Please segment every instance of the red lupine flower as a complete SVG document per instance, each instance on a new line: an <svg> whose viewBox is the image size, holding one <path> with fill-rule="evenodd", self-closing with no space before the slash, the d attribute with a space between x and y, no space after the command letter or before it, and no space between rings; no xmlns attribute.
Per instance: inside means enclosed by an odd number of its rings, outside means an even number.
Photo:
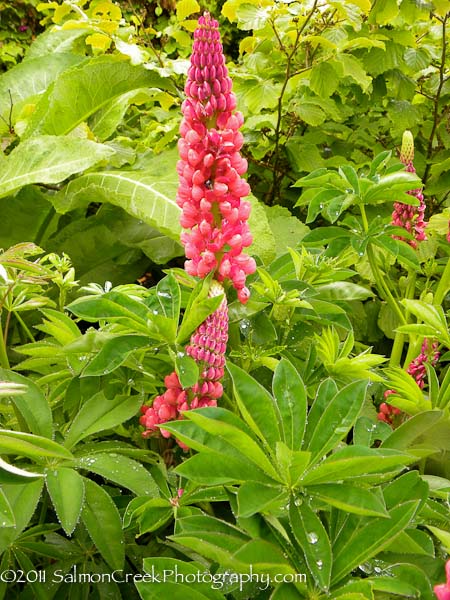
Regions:
<svg viewBox="0 0 450 600"><path fill-rule="evenodd" d="M438 351L438 342L433 342L430 349L428 341L425 337L422 345L420 354L408 365L407 373L413 377L420 389L423 389L425 384L426 370L426 363L430 363L433 367L437 364L440 354ZM387 403L383 402L379 407L380 411L377 416L379 421L380 420L393 425L393 417L401 414L401 411ZM386 399L391 395L396 393L395 390L385 390L384 397Z"/></svg>
<svg viewBox="0 0 450 600"><path fill-rule="evenodd" d="M392 214L392 225L402 227L407 231L413 235L414 239L407 240L408 244L414 248L418 247L416 242L426 240L425 228L427 224L424 220L425 206L424 197L421 189L407 191L409 195L413 196L419 200L419 207L397 202L394 203L394 210ZM404 132L402 140L402 146L400 154L400 160L405 166L406 171L412 173L416 172L413 164L414 152L414 143L412 133L408 130ZM393 236L394 238L406 241L400 236Z"/></svg>
<svg viewBox="0 0 450 600"><path fill-rule="evenodd" d="M445 568L446 572L446 583L437 585L433 589L435 594L438 600L450 600L450 560L447 560Z"/></svg>
<svg viewBox="0 0 450 600"><path fill-rule="evenodd" d="M172 434L159 426L164 423L182 418L182 412L191 409L217 405L217 400L223 395L223 387L219 380L223 377L224 373L226 344L228 339L228 310L225 294L217 310L208 317L191 336L190 343L186 348L186 353L196 360L200 369L200 380L191 388L183 389L175 371L165 377L166 391L154 399L152 406L143 406L141 409L142 415L139 422L146 428L142 436L147 437L159 430L162 435L167 438ZM213 281L209 293L210 297L222 295L224 291L220 283ZM189 448L178 439L177 444L185 450Z"/></svg>
<svg viewBox="0 0 450 600"><path fill-rule="evenodd" d="M243 253L243 249L251 245L252 239L247 222L251 207L250 202L241 199L250 194L250 186L241 176L247 171L247 161L239 154L244 140L239 130L243 123L243 114L235 111L236 100L225 63L217 22L206 12L198 22L187 81L185 86L186 98L182 105L183 118L180 128L179 152L180 160L177 165L180 182L176 201L182 209L181 224L186 230L181 237L187 259L185 266L187 273L203 278L212 271L216 272L219 282L229 278L237 291L239 300L244 303L249 299L249 292L245 284L247 275L255 272L256 266L253 258Z"/></svg>

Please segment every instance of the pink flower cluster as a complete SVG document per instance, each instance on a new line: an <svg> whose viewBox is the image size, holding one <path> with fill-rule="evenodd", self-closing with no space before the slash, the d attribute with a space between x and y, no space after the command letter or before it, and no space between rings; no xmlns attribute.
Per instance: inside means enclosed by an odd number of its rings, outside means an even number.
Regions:
<svg viewBox="0 0 450 600"><path fill-rule="evenodd" d="M433 367L437 364L440 354L438 351L438 342L433 342L430 347L427 339L425 338L422 345L420 353L408 366L407 373L413 377L420 389L424 389L426 374L426 363L430 363ZM380 406L380 411L377 416L379 420L386 422L392 425L394 417L400 415L402 411L384 402ZM395 390L385 390L384 396L386 400L391 395L396 393Z"/></svg>
<svg viewBox="0 0 450 600"><path fill-rule="evenodd" d="M450 600L450 560L447 560L445 568L446 574L446 583L441 584L434 586L433 590L438 600Z"/></svg>
<svg viewBox="0 0 450 600"><path fill-rule="evenodd" d="M241 199L250 194L250 186L241 176L247 171L247 161L239 154L244 141L239 129L244 122L241 112L235 112L236 100L225 63L217 22L206 12L199 20L194 42L187 82L185 86L186 98L182 105L183 118L180 128L181 137L178 144L180 157L177 167L180 182L176 201L182 209L181 224L186 230L181 237L187 259L185 266L187 273L202 278L213 271L219 281L230 279L237 292L239 300L244 303L249 299L249 291L246 285L246 276L256 270L255 259L243 253L243 249L251 245L252 239L247 222L251 208L250 202Z"/></svg>
<svg viewBox="0 0 450 600"><path fill-rule="evenodd" d="M166 422L183 418L182 412L191 409L217 405L217 400L223 395L223 387L220 381L224 374L225 353L228 336L228 311L227 302L225 296L217 310L209 316L204 321L191 336L190 343L186 348L186 353L198 363L200 371L200 379L193 387L184 389L175 371L165 377L166 391L154 399L152 406L143 406L141 409L142 415L139 422L146 428L142 436L146 437L159 430L164 437L168 438L171 434L167 430L157 427ZM210 297L224 294L223 287L217 281L213 281L209 293ZM186 450L187 446L177 439L179 446Z"/></svg>
<svg viewBox="0 0 450 600"><path fill-rule="evenodd" d="M419 202L419 206L414 206L397 202L394 203L394 210L392 214L392 225L403 228L415 237L407 241L411 247L416 248L418 241L427 240L425 230L427 223L424 219L425 207L424 197L421 189L416 189L406 192L410 195L415 197ZM416 172L413 162L414 154L414 144L413 137L410 131L405 131L403 135L400 157L401 162L405 165L405 171L412 173ZM403 237L399 236L393 236L394 238L405 241Z"/></svg>

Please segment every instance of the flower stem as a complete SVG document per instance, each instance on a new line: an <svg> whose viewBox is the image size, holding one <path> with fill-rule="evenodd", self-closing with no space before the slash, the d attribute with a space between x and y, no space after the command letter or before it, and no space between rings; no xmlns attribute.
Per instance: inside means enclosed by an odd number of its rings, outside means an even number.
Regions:
<svg viewBox="0 0 450 600"><path fill-rule="evenodd" d="M3 330L1 324L1 320L0 323L0 364L2 368L9 369L10 367L9 360L7 354L3 332Z"/></svg>
<svg viewBox="0 0 450 600"><path fill-rule="evenodd" d="M380 271L377 263L375 254L371 245L370 240L367 246L367 254L370 266L380 295L392 309L399 319L401 324L404 325L407 323L402 311L392 294ZM364 205L361 203L360 208L363 226L365 233L367 233L369 228L368 221Z"/></svg>
<svg viewBox="0 0 450 600"><path fill-rule="evenodd" d="M389 364L392 367L400 365L403 348L405 340L405 334L398 332L396 332L393 345ZM414 298L416 278L416 272L413 270L409 270L408 284L406 291L405 298L411 299ZM410 313L406 309L405 314L405 318L408 323L409 317Z"/></svg>
<svg viewBox="0 0 450 600"><path fill-rule="evenodd" d="M450 260L448 260L443 272L440 280L438 284L434 298L433 305L441 305L446 295L450 288Z"/></svg>

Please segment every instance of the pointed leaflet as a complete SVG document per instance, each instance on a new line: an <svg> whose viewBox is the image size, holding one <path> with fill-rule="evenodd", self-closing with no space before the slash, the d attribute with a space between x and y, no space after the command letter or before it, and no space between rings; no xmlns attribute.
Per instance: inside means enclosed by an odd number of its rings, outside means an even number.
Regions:
<svg viewBox="0 0 450 600"><path fill-rule="evenodd" d="M5 494L1 488L0 491L0 527L15 527L16 524L14 514L11 507L9 502Z"/></svg>
<svg viewBox="0 0 450 600"><path fill-rule="evenodd" d="M29 523L41 495L43 483L42 479L22 484L2 485L2 490L13 512L15 521L15 527L0 527L0 554L16 539Z"/></svg>
<svg viewBox="0 0 450 600"><path fill-rule="evenodd" d="M58 459L62 461L73 458L72 454L65 448L56 442L47 438L31 434L8 430L0 429L0 454L15 454L28 457L33 459L37 462L45 462L41 459L46 458Z"/></svg>
<svg viewBox="0 0 450 600"><path fill-rule="evenodd" d="M142 400L139 396L134 396L118 395L112 400L105 397L103 391L100 391L84 404L76 415L68 432L64 444L67 448L71 448L87 436L97 432L117 426L135 415L141 406Z"/></svg>
<svg viewBox="0 0 450 600"><path fill-rule="evenodd" d="M273 392L280 417L280 427L282 434L282 438L288 447L293 450L301 450L306 421L307 407L307 400L305 387L299 374L289 361L283 358L278 364L275 370L273 381Z"/></svg>
<svg viewBox="0 0 450 600"><path fill-rule="evenodd" d="M74 530L80 516L84 498L84 484L83 479L75 470L68 468L59 468L47 471L46 482L47 488L58 518L66 534L70 536Z"/></svg>
<svg viewBox="0 0 450 600"><path fill-rule="evenodd" d="M233 380L235 394L239 408L245 420L253 431L262 439L266 441L269 446L274 450L276 442L280 440L280 432L278 423L279 419L276 412L274 400L268 391L252 377L240 368L230 363L227 366Z"/></svg>
<svg viewBox="0 0 450 600"><path fill-rule="evenodd" d="M109 566L113 569L122 569L125 557L125 547L123 535L121 519L118 511L114 503L108 493L100 486L88 479L84 479L85 487L85 503L82 512L82 519L87 529L89 534L100 553Z"/></svg>
<svg viewBox="0 0 450 600"><path fill-rule="evenodd" d="M4 382L9 382L25 385L25 393L18 395L11 395L11 400L23 417L31 433L45 437L51 438L53 430L52 413L48 403L40 388L30 379L7 369L0 369L0 380Z"/></svg>
<svg viewBox="0 0 450 600"><path fill-rule="evenodd" d="M378 494L366 489L343 483L329 483L325 484L308 486L308 493L316 496L327 503L344 511L362 515L373 516L388 516L384 503Z"/></svg>
<svg viewBox="0 0 450 600"><path fill-rule="evenodd" d="M362 380L353 382L341 389L332 399L325 408L316 425L309 441L307 449L312 452L313 458L325 455L328 452L335 447L336 443L343 439L354 424L365 400L365 392L367 385L366 381ZM312 424L308 424L309 429Z"/></svg>
<svg viewBox="0 0 450 600"><path fill-rule="evenodd" d="M88 454L78 459L78 467L95 473L119 485L129 489L137 495L145 495L156 496L159 494L158 487L148 471L144 467L141 463L126 456L121 455L114 452L108 453L105 452Z"/></svg>
<svg viewBox="0 0 450 600"><path fill-rule="evenodd" d="M23 186L36 183L45 184L57 184L74 174L85 170L110 157L115 152L109 147L89 140L46 135L37 137L22 142L7 156L2 161L2 166L0 178L0 198L13 194Z"/></svg>
<svg viewBox="0 0 450 600"><path fill-rule="evenodd" d="M290 523L292 531L296 539L303 551L307 564L316 583L323 590L327 590L329 586L331 573L332 559L332 554L330 542L328 535L319 517L314 513L305 501L298 507L293 498L290 503L289 514Z"/></svg>

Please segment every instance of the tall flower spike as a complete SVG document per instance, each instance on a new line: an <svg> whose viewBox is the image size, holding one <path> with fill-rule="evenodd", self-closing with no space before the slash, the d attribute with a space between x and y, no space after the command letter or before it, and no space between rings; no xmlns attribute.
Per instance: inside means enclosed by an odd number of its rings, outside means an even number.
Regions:
<svg viewBox="0 0 450 600"><path fill-rule="evenodd" d="M239 129L243 123L242 113L235 111L236 100L224 58L217 22L206 11L198 22L198 27L195 32L191 63L185 88L186 98L182 105L183 118L180 128L181 137L178 144L180 157L177 167L180 182L176 201L182 209L181 224L185 231L181 237L187 259L185 266L188 273L202 278L214 271L219 282L230 279L237 292L239 300L244 303L249 299L249 291L246 285L246 276L257 269L254 259L242 251L253 243L247 222L251 208L250 203L242 199L250 193L250 186L241 176L247 171L247 161L239 154L244 141Z"/></svg>
<svg viewBox="0 0 450 600"><path fill-rule="evenodd" d="M196 330L192 335L185 351L198 363L200 374L199 381L191 388L183 388L175 371L165 378L166 391L154 399L152 406L143 406L141 410L142 414L139 422L146 428L142 436L147 437L160 431L163 436L167 438L172 434L159 426L169 421L181 419L183 411L217 405L217 400L223 395L223 388L220 380L224 374L226 344L228 339L228 306L222 285L214 280L208 293L209 297L224 295L220 305ZM177 440L178 445L184 449L188 449L181 441Z"/></svg>
<svg viewBox="0 0 450 600"><path fill-rule="evenodd" d="M415 237L407 242L415 249L418 241L426 240L425 228L427 224L424 220L425 206L424 197L421 189L416 189L406 192L410 195L415 197L419 202L419 206L414 206L397 202L394 203L394 210L392 214L392 225L402 227ZM411 132L406 130L403 135L400 156L400 160L405 166L406 171L412 173L416 172L413 164L414 154L414 140ZM401 236L393 236L397 239L404 240Z"/></svg>

